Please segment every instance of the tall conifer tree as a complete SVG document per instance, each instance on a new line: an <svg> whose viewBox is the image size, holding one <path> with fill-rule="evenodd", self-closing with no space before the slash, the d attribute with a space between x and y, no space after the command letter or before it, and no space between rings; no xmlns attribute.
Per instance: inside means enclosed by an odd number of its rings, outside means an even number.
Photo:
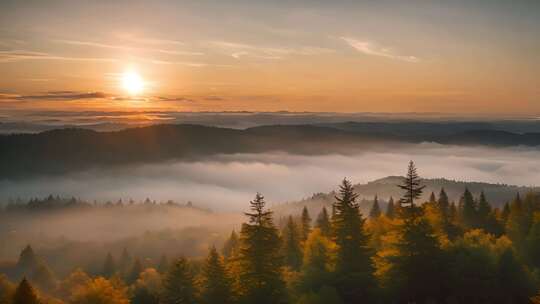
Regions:
<svg viewBox="0 0 540 304"><path fill-rule="evenodd" d="M374 267L371 259L372 253L368 245L368 236L364 228L364 220L359 210L359 206L356 200L358 196L354 191L351 183L345 178L340 186L338 195L335 198L336 202L334 204L335 213L332 219L333 238L337 246L336 269L337 289L344 301L348 303L354 303L370 300L375 287L375 283L373 275Z"/></svg>
<svg viewBox="0 0 540 304"><path fill-rule="evenodd" d="M320 229L322 235L327 237L330 236L331 232L331 225L328 213L326 207L323 206L323 207L317 218L316 223L316 228Z"/></svg>
<svg viewBox="0 0 540 304"><path fill-rule="evenodd" d="M254 200L250 202L250 206L251 212L245 213L248 218L248 223L243 223L240 235L240 245L238 261L239 263L239 272L238 276L240 284L241 299L247 303L269 304L278 303L286 302L285 283L282 277L283 258L280 254L280 248L281 242L276 228L273 223L272 216L272 212L265 208L265 202L264 198L261 194L257 193Z"/></svg>

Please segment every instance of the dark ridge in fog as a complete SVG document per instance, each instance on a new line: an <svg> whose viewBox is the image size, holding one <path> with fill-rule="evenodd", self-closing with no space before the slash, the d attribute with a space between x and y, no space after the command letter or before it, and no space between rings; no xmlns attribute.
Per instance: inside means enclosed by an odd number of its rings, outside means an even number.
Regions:
<svg viewBox="0 0 540 304"><path fill-rule="evenodd" d="M304 155L321 155L335 153L348 154L373 147L386 145L390 149L398 144L407 143L434 142L443 144L501 146L540 146L540 133L525 133L521 134L495 130L483 130L451 131L452 128L428 134L416 132L397 133L396 126L383 128L350 123L329 126L309 125L283 125L263 126L242 130L194 125L159 125L112 132L99 132L83 129L59 129L36 134L24 134L0 136L0 178L8 179L35 175L58 174L88 169L93 167L153 163L171 160L193 160L219 154L258 153L279 151Z"/></svg>

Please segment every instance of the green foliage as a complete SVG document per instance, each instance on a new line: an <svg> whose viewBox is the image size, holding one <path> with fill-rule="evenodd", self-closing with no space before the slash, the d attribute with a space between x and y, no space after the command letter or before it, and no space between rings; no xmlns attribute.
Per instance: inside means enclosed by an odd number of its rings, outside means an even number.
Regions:
<svg viewBox="0 0 540 304"><path fill-rule="evenodd" d="M212 247L203 267L202 274L203 278L201 284L201 303L208 304L226 304L233 303L234 298L231 279L225 267L222 257L220 257L215 247Z"/></svg>
<svg viewBox="0 0 540 304"><path fill-rule="evenodd" d="M229 238L224 244L222 249L222 253L225 259L227 259L235 255L238 251L239 243L239 239L237 233L233 229Z"/></svg>
<svg viewBox="0 0 540 304"><path fill-rule="evenodd" d="M290 267L292 270L297 271L299 270L302 263L302 249L300 244L301 240L301 237L296 224L291 216L289 216L286 224L283 230L282 236L283 252L284 259L285 265Z"/></svg>
<svg viewBox="0 0 540 304"><path fill-rule="evenodd" d="M368 245L369 238L364 229L364 220L359 211L359 207L356 201L358 195L354 191L352 185L348 180L344 179L339 190L339 194L335 197L336 201L333 206L335 211L332 218L333 239L337 245L336 270L336 287L341 297L347 302L355 302L368 299L372 296L375 287L375 283L373 275L374 267L371 260L372 254L371 250Z"/></svg>
<svg viewBox="0 0 540 304"><path fill-rule="evenodd" d="M311 291L302 295L297 303L300 304L340 304L344 303L339 296L335 288L328 286L323 286L319 291L315 292Z"/></svg>
<svg viewBox="0 0 540 304"><path fill-rule="evenodd" d="M265 203L264 198L261 194L257 193L254 200L250 202L251 213L244 213L248 216L249 222L243 224L240 236L240 247L238 259L239 267L238 279L240 283L239 287L242 300L247 303L281 303L285 301L285 283L282 277L283 260L279 251L281 244L277 230L272 221L272 212L265 209Z"/></svg>
<svg viewBox="0 0 540 304"><path fill-rule="evenodd" d="M422 193L425 186L420 185L420 179L413 161L410 161L409 164L407 174L402 184L397 186L402 189L406 191L403 196L400 200L400 207L410 207L407 212L413 212L416 210L414 205L414 201L420 197Z"/></svg>
<svg viewBox="0 0 540 304"><path fill-rule="evenodd" d="M333 275L336 246L331 240L324 236L320 230L316 228L310 234L305 242L304 251L303 263L298 287L301 293L316 291L318 291L325 286L333 283Z"/></svg>
<svg viewBox="0 0 540 304"><path fill-rule="evenodd" d="M168 271L165 275L163 281L163 291L161 299L161 302L165 304L185 304L196 303L195 296L194 277L186 259L182 257L178 259L170 266Z"/></svg>
<svg viewBox="0 0 540 304"><path fill-rule="evenodd" d="M478 227L478 220L477 207L471 192L466 188L460 200L460 209L459 211L461 220L463 225L466 229L470 229Z"/></svg>
<svg viewBox="0 0 540 304"><path fill-rule="evenodd" d="M381 210L378 202L378 198L376 194L374 198L373 204L370 211L369 216L370 219L375 219L381 216Z"/></svg>
<svg viewBox="0 0 540 304"><path fill-rule="evenodd" d="M389 201L387 205L386 214L385 212L386 217L392 219L396 216L396 212L395 205L393 197L390 197Z"/></svg>
<svg viewBox="0 0 540 304"><path fill-rule="evenodd" d="M301 240L304 241L306 240L311 230L311 222L312 220L309 214L308 210L306 206L304 206L302 211L301 218L300 232L301 234Z"/></svg>
<svg viewBox="0 0 540 304"><path fill-rule="evenodd" d="M331 232L331 225L329 216L326 207L323 207L316 220L316 222L315 227L319 229L322 235L326 236L330 236Z"/></svg>

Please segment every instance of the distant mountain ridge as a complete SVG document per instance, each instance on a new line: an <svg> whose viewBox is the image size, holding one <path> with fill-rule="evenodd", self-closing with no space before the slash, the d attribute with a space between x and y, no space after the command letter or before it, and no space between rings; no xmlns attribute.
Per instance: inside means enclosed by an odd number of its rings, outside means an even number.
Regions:
<svg viewBox="0 0 540 304"><path fill-rule="evenodd" d="M84 129L58 129L35 134L0 135L0 178L15 178L36 175L59 174L100 166L126 165L184 159L196 159L211 155L241 153L257 153L278 151L309 155L319 155L331 153L348 153L369 148L378 144L395 145L428 141L444 144L469 145L510 146L520 145L533 146L540 146L540 133L525 133L521 134L504 131L490 130L458 130L453 133L448 130L423 134L406 130L399 132L399 125L386 129L379 127L375 129L348 123L329 125L277 125L263 126L245 129L234 129L182 124L176 125L159 125L106 132L100 132Z"/></svg>
<svg viewBox="0 0 540 304"><path fill-rule="evenodd" d="M502 206L507 202L512 200L518 193L523 196L529 192L540 193L540 187L530 187L479 182L470 181L472 182L450 180L442 178L434 179L422 179L422 184L426 186L419 201L428 201L432 191L437 197L443 187L449 198L450 202L454 201L457 204L461 196L467 187L476 198L483 190L490 205L498 207ZM363 184L356 184L354 187L356 193L359 194L359 201L362 212L366 215L371 207L375 195L377 195L382 209L385 210L389 198L393 197L396 202L403 194L402 190L396 186L403 182L404 177L398 176L390 176L379 179ZM329 209L334 201L335 192L328 193L319 193L315 194L311 197L295 202L291 202L275 206L274 208L278 214L299 214L305 205L315 216L324 205Z"/></svg>

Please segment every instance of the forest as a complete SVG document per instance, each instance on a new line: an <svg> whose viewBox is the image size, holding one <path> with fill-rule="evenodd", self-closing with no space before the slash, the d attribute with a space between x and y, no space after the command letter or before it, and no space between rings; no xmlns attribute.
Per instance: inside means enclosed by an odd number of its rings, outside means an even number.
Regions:
<svg viewBox="0 0 540 304"><path fill-rule="evenodd" d="M0 263L0 304L64 303L90 304L137 303L202 303L295 303L302 304L335 303L540 303L540 194L531 191L523 195L518 194L499 208L490 203L482 191L476 198L466 187L457 202L451 201L444 188L424 201L425 187L412 160L403 180L396 186L402 197L389 200L384 209L375 195L368 214L362 214L353 184L345 178L341 183L330 208L323 207L318 214L311 214L305 206L301 213L278 217L267 204L263 195L257 192L244 215L244 223L237 229L231 231L228 239L207 249L205 256L168 256L164 254L155 260L135 255L125 246L120 254L107 253L98 268L91 269L84 265L73 267L67 273L57 271L29 243L21 252L17 261ZM64 205L85 209L93 206L74 199L63 201ZM33 201L25 207L56 208ZM4 212L27 212L11 204ZM171 208L192 209L197 207L178 205L170 202ZM113 209L119 202L102 207ZM148 199L143 205L156 205ZM49 197L50 202L62 200Z"/></svg>

